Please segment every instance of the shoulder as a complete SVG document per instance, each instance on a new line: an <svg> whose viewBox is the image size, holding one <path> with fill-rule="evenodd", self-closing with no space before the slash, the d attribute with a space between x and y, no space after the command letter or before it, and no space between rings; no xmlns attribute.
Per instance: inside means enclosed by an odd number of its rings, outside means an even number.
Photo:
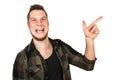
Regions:
<svg viewBox="0 0 120 80"><path fill-rule="evenodd" d="M53 39L49 38L50 41L55 44L67 44L65 42L60 39Z"/></svg>
<svg viewBox="0 0 120 80"><path fill-rule="evenodd" d="M28 47L25 47L25 48L18 52L15 59L14 66L17 64L23 64L27 62L26 49Z"/></svg>
<svg viewBox="0 0 120 80"><path fill-rule="evenodd" d="M17 53L17 57L22 59L26 57L26 46L24 49Z"/></svg>
<svg viewBox="0 0 120 80"><path fill-rule="evenodd" d="M27 61L25 49L21 50L20 52L18 52L13 65L13 77L14 79L18 79L21 78L26 77L27 65Z"/></svg>
<svg viewBox="0 0 120 80"><path fill-rule="evenodd" d="M50 39L51 43L52 41L53 46L59 48L66 49L69 50L67 48L71 49L72 47L68 44L60 39Z"/></svg>
<svg viewBox="0 0 120 80"><path fill-rule="evenodd" d="M60 39L51 39L50 37L50 42L55 46L61 46L67 44L65 42Z"/></svg>

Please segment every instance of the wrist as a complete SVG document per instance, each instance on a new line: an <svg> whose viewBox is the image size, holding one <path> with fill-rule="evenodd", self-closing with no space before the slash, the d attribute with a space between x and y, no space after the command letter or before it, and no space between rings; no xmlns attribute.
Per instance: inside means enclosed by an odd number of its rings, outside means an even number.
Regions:
<svg viewBox="0 0 120 80"><path fill-rule="evenodd" d="M94 45L94 39L89 38L85 38L87 45Z"/></svg>
<svg viewBox="0 0 120 80"><path fill-rule="evenodd" d="M85 40L87 41L94 42L94 39L93 39L86 37Z"/></svg>

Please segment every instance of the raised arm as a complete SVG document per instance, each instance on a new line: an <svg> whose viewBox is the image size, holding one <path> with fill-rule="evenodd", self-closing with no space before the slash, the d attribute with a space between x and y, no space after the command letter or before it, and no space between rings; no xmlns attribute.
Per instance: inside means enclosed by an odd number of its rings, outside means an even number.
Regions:
<svg viewBox="0 0 120 80"><path fill-rule="evenodd" d="M87 27L85 21L82 22L83 26L83 31L85 36L86 44L85 54L84 54L87 59L91 60L95 60L95 53L94 40L97 36L99 34L99 30L96 23L100 21L103 17L101 16L98 18L88 26Z"/></svg>

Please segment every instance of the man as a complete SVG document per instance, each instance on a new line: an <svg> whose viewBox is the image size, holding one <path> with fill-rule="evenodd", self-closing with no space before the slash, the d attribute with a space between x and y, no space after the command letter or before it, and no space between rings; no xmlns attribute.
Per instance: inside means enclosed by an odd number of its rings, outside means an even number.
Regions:
<svg viewBox="0 0 120 80"><path fill-rule="evenodd" d="M71 80L70 70L69 68L69 64L71 64L86 70L93 70L96 59L95 54L94 45L94 41L95 37L99 34L99 31L96 25L97 22L102 19L102 16L96 19L93 23L88 26L87 27L85 21L82 22L83 26L83 30L85 35L86 45L85 54L83 55L80 53L79 53L67 44L62 41L58 39L56 39L54 40L48 37L49 25L48 17L47 13L44 8L44 7L38 4L36 4L31 6L27 16L28 22L28 27L30 32L32 36L32 40L30 44L17 54L14 64L13 69L13 80Z"/></svg>

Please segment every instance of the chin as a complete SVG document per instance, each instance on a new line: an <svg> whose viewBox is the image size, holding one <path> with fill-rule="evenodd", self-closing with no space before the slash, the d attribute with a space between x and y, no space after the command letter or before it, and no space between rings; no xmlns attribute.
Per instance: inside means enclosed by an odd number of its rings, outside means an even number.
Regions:
<svg viewBox="0 0 120 80"><path fill-rule="evenodd" d="M39 37L32 35L34 39L38 41L42 41L48 38L48 34L44 35L46 36L40 37Z"/></svg>

